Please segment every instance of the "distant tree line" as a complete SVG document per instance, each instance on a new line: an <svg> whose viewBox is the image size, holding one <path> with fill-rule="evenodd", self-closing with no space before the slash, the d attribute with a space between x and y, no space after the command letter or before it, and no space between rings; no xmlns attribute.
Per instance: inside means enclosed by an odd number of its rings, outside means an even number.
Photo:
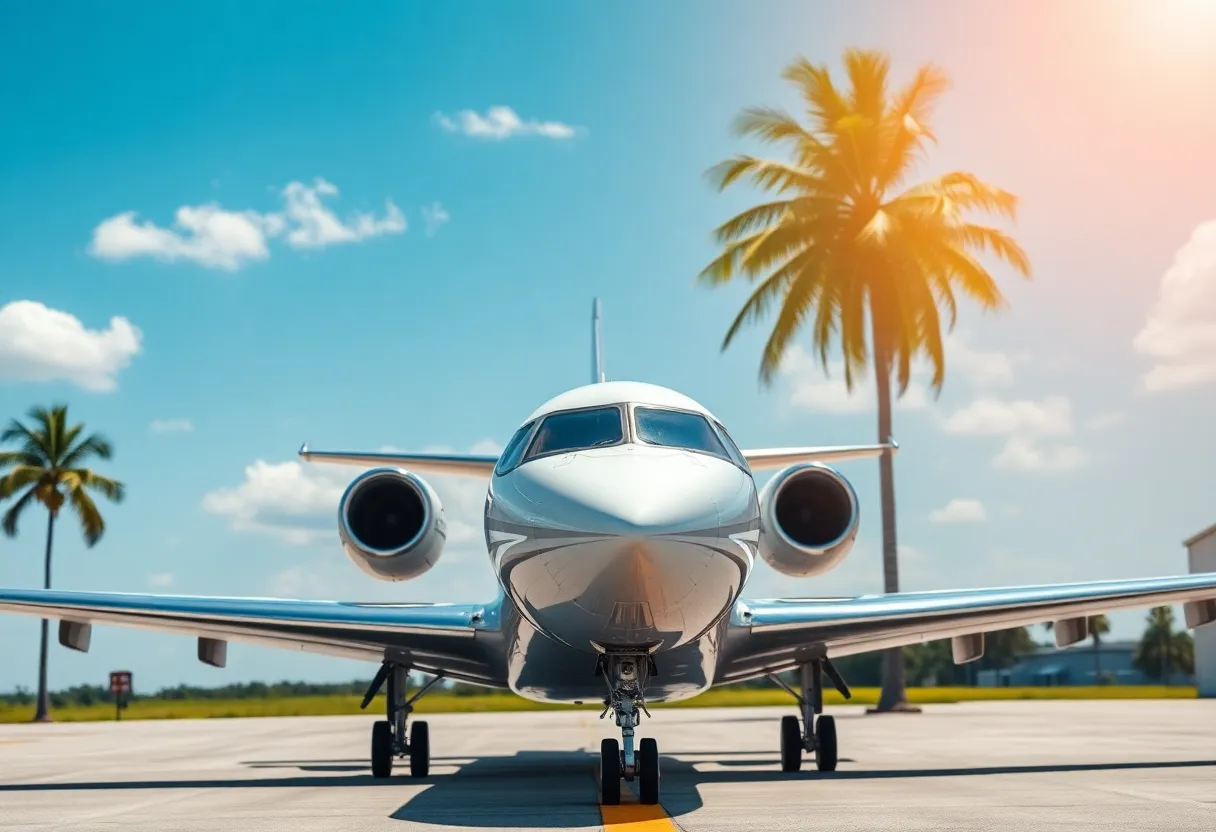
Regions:
<svg viewBox="0 0 1216 832"><path fill-rule="evenodd" d="M984 657L970 664L954 665L949 639L910 646L904 650L907 683L913 687L974 685L977 671L1008 668L1017 663L1019 657L1039 649L1028 627L986 633ZM283 682L274 683L252 682L213 687L178 685L142 695L137 689L129 700L228 700L273 699L338 695L363 696L371 679L335 683ZM1147 626L1134 653L1133 664L1151 680L1160 681L1168 674L1194 674L1193 640L1186 630L1176 630L1172 607L1155 607L1147 613ZM835 663L851 687L880 687L883 677L883 652L874 652L835 659ZM107 686L80 685L48 694L51 707L111 704L115 701ZM0 703L22 705L34 704L37 695L20 687L14 692L0 695ZM487 689L457 682L441 683L445 693L459 696L485 694ZM745 687L765 687L773 683L761 677L740 684ZM795 673L785 674L789 683L796 684Z"/></svg>

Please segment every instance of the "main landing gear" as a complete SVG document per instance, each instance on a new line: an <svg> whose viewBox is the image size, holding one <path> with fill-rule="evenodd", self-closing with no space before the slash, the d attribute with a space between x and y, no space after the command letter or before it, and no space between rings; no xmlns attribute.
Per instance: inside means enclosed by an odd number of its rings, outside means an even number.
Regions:
<svg viewBox="0 0 1216 832"><path fill-rule="evenodd" d="M651 737L641 738L636 751L634 745L634 732L644 712L649 718L643 695L649 676L657 672L653 657L649 652L615 652L604 650L598 658L596 673L604 675L608 688L601 719L613 711L616 724L621 728L622 743L612 738L602 739L600 750L600 803L607 805L619 805L621 798L621 780L639 780L639 799L642 804L656 804L659 800L660 769L657 742Z"/></svg>
<svg viewBox="0 0 1216 832"><path fill-rule="evenodd" d="M411 698L407 698L410 667L386 661L375 676L361 704L361 709L366 709L387 680L387 719L376 722L373 726L371 745L371 765L373 778L383 779L391 775L394 757L409 757L410 773L412 777L426 777L429 771L429 731L427 721L416 721L409 728L407 741L407 720L414 704L442 678L441 673L422 686Z"/></svg>
<svg viewBox="0 0 1216 832"><path fill-rule="evenodd" d="M801 709L801 719L793 715L782 717L780 743L782 771L795 772L801 768L803 752L814 752L818 771L835 771L838 760L838 748L835 722L833 716L823 715L823 677L824 673L845 699L851 698L851 693L843 678L828 658L811 660L801 667L801 693L794 691L775 674L768 674L774 682L795 697Z"/></svg>

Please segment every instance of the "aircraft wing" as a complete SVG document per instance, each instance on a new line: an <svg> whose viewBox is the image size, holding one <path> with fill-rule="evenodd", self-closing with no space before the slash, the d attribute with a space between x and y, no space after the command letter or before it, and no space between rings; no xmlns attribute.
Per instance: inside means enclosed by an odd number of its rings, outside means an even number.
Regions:
<svg viewBox="0 0 1216 832"><path fill-rule="evenodd" d="M505 686L505 671L493 647L498 631L499 603L480 605L341 602L258 598L161 595L0 588L0 611L60 620L60 643L78 650L88 650L92 623L109 624L172 632L218 641L237 641L380 662L388 656L407 661L416 670L494 687ZM211 646L199 641L199 659L206 661L204 649ZM223 665L212 650L209 663Z"/></svg>
<svg viewBox="0 0 1216 832"><path fill-rule="evenodd" d="M774 448L741 450L751 470L782 468L792 464L808 462L834 462L880 456L885 451L898 452L899 444L893 439L887 443L867 445L821 446Z"/></svg>
<svg viewBox="0 0 1216 832"><path fill-rule="evenodd" d="M416 473L443 474L457 476L488 478L492 473L499 457L494 455L429 453L342 451L314 451L305 443L297 453L304 461L352 465L365 467L386 466L400 467Z"/></svg>
<svg viewBox="0 0 1216 832"><path fill-rule="evenodd" d="M767 673L791 669L813 658L843 656L935 640L967 636L1050 621L1063 622L1120 609L1183 604L1188 628L1216 621L1216 572L1173 577L984 589L911 592L832 599L773 599L740 602L735 609L717 682L738 681ZM964 640L955 641L955 660L978 658L976 639ZM1069 630L1057 623L1058 634Z"/></svg>

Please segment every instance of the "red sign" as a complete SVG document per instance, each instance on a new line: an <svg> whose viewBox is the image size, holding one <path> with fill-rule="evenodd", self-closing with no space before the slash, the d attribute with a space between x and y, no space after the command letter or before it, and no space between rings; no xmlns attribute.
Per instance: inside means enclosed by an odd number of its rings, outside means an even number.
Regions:
<svg viewBox="0 0 1216 832"><path fill-rule="evenodd" d="M110 673L110 690L111 694L116 696L129 695L132 689L132 674L128 671L116 671Z"/></svg>

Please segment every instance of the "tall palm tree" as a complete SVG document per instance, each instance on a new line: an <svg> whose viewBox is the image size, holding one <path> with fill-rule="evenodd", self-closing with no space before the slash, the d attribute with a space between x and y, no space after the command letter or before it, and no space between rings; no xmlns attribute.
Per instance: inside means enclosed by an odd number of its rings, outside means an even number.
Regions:
<svg viewBox="0 0 1216 832"><path fill-rule="evenodd" d="M1150 678L1159 680L1168 686L1170 670L1180 670L1188 675L1194 673L1193 639L1185 630L1174 631L1175 618L1172 606L1153 607L1146 616L1147 627L1133 655L1133 664Z"/></svg>
<svg viewBox="0 0 1216 832"><path fill-rule="evenodd" d="M735 122L735 133L785 145L793 157L789 162L739 155L712 168L710 174L720 191L745 177L777 197L735 215L714 231L722 252L701 272L700 281L715 287L739 277L758 284L727 331L722 347L724 351L744 324L762 321L775 301L780 306L758 369L762 384L770 384L792 339L804 325L809 326L812 344L827 373L829 350L838 344L844 357L844 378L850 392L873 353L880 443L891 439L891 376L897 376L899 396L907 390L913 358L927 354L933 367L932 388L939 393L945 374L940 306L945 308L953 328L959 292L991 311L1006 303L995 281L976 255L991 254L1029 278L1031 265L1021 247L1003 231L964 218L974 209L1014 217L1018 198L965 172L951 172L905 188L919 154L935 137L928 123L933 105L948 85L944 73L932 65L922 66L905 88L888 95L889 58L879 52L850 50L843 56L851 89L838 91L827 68L799 58L783 74L797 88L806 107L807 127L778 108L747 108ZM880 457L881 511L885 592L899 591L893 461L888 452ZM906 709L902 650L887 651L879 710Z"/></svg>
<svg viewBox="0 0 1216 832"><path fill-rule="evenodd" d="M1088 629L1094 648L1094 682L1097 686L1102 684L1100 654L1103 636L1110 632L1110 624L1107 616L1100 614L1088 617ZM1049 632L1054 631L1054 622L1048 620L1043 626Z"/></svg>
<svg viewBox="0 0 1216 832"><path fill-rule="evenodd" d="M67 405L58 405L48 409L36 406L28 412L29 426L15 419L0 435L0 444L17 443L18 450L0 451L0 471L7 471L0 479L0 500L8 499L25 489L4 514L0 526L8 537L16 537L19 520L25 510L36 502L42 504L48 511L44 569L44 588L51 588L52 543L55 522L66 501L77 516L87 545L92 548L104 535L105 523L89 491L97 492L115 502L121 502L124 492L123 484L82 466L93 456L107 461L112 455L112 445L97 433L83 436L84 424L67 425ZM41 642L37 707L35 721L50 721L47 686L48 621L41 621Z"/></svg>

